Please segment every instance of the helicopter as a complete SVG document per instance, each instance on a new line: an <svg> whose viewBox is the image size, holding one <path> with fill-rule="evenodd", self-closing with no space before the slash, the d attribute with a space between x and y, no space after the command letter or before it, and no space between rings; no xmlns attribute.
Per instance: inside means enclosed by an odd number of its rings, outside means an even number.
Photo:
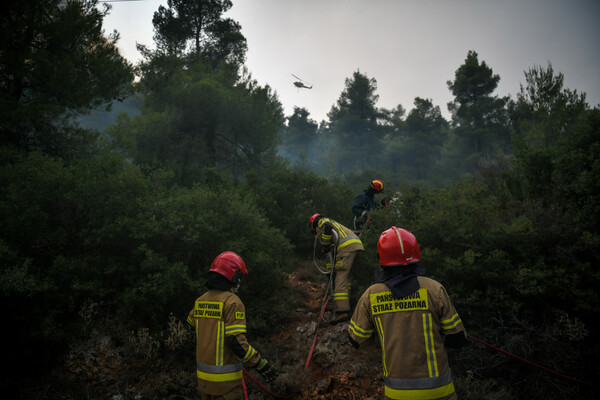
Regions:
<svg viewBox="0 0 600 400"><path fill-rule="evenodd" d="M298 91L301 88L312 89L312 84L309 86L304 83L305 81L298 77L293 74L290 74L295 78L299 80L292 83L298 88Z"/></svg>

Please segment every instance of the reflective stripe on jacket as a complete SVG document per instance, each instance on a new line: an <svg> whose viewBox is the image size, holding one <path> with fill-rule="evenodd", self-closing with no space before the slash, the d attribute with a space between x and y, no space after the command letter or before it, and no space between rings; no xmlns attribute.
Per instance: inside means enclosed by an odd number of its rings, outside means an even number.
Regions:
<svg viewBox="0 0 600 400"><path fill-rule="evenodd" d="M197 362L197 378L212 382L222 382L238 380L242 378L242 371L243 367L242 363L214 366L216 365L208 365Z"/></svg>
<svg viewBox="0 0 600 400"><path fill-rule="evenodd" d="M323 218L319 220L316 234L319 236L319 242L325 246L332 244L336 247L337 253L364 250L364 247L360 239L355 235L353 231L339 223L328 218ZM327 222L331 223L337 235L337 242L333 239L332 235L325 234L324 229Z"/></svg>
<svg viewBox="0 0 600 400"><path fill-rule="evenodd" d="M444 335L464 332L464 327L443 285L429 278L418 276L420 290L400 299L394 298L385 283L377 283L368 288L359 300L347 331L356 343L363 343L377 331L382 349L382 362L386 396L393 399L442 399L453 396L454 388L446 350L444 344Z"/></svg>

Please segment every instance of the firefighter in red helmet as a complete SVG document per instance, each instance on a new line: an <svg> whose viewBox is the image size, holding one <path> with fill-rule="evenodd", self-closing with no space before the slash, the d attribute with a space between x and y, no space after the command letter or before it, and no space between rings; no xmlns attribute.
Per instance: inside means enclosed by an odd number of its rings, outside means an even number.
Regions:
<svg viewBox="0 0 600 400"><path fill-rule="evenodd" d="M246 337L246 323L245 306L237 295L237 290L248 271L242 258L234 252L227 251L218 255L212 262L207 283L208 291L198 298L186 321L194 327L196 336L196 358L198 385L202 400L216 400L243 399L242 386L243 364L254 367L268 383L278 377L278 371L249 344Z"/></svg>
<svg viewBox="0 0 600 400"><path fill-rule="evenodd" d="M311 216L309 220L309 228L326 252L330 251L335 255L334 266L328 263L327 268L331 270L334 275L334 280L333 295L335 315L331 322L336 323L348 320L350 315L350 293L351 289L350 274L352 266L358 253L364 251L363 245L360 239L355 235L353 231L337 222L317 213Z"/></svg>
<svg viewBox="0 0 600 400"><path fill-rule="evenodd" d="M376 178L375 180L371 181L369 187L356 197L352 207L352 211L354 215L353 226L354 231L360 231L362 227L367 220L369 211L378 207L374 197L378 194L384 192L384 182Z"/></svg>
<svg viewBox="0 0 600 400"><path fill-rule="evenodd" d="M464 326L445 289L440 283L424 276L424 269L420 266L421 254L417 241L413 234L406 230L393 226L380 235L378 246L379 262L383 270L376 276L376 283L369 287L361 297L352 316L348 331L350 341L356 348L377 332L382 350L383 373L385 389L385 399L456 399L446 347L459 348L467 342Z"/></svg>

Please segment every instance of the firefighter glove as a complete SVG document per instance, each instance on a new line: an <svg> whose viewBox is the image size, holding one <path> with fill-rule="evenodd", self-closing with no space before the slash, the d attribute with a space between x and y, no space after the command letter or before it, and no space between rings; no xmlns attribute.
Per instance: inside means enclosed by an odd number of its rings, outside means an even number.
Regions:
<svg viewBox="0 0 600 400"><path fill-rule="evenodd" d="M333 231L333 226L330 222L326 222L324 226L324 231L325 235L332 235Z"/></svg>
<svg viewBox="0 0 600 400"><path fill-rule="evenodd" d="M260 362L256 365L256 369L267 382L272 382L278 377L279 373L275 367L265 359L261 358Z"/></svg>

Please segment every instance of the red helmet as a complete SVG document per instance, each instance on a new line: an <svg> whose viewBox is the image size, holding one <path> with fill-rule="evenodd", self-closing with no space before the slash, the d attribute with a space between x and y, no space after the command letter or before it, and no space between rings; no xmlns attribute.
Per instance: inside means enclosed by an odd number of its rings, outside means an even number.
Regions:
<svg viewBox="0 0 600 400"><path fill-rule="evenodd" d="M393 226L382 233L378 241L378 246L379 262L381 266L389 266L408 265L420 261L421 255L417 241L414 235L410 232L404 229Z"/></svg>
<svg viewBox="0 0 600 400"><path fill-rule="evenodd" d="M384 189L384 185L382 181L380 180L372 180L370 184L371 188L375 190L377 192L382 192Z"/></svg>
<svg viewBox="0 0 600 400"><path fill-rule="evenodd" d="M311 231L314 234L316 232L316 228L314 225L315 220L317 220L321 217L319 213L316 213L312 215L309 220L309 227Z"/></svg>
<svg viewBox="0 0 600 400"><path fill-rule="evenodd" d="M240 256L235 253L230 251L226 251L217 256L212 262L210 271L218 273L226 278L235 285L239 285L243 275L247 275L248 271L244 262Z"/></svg>

